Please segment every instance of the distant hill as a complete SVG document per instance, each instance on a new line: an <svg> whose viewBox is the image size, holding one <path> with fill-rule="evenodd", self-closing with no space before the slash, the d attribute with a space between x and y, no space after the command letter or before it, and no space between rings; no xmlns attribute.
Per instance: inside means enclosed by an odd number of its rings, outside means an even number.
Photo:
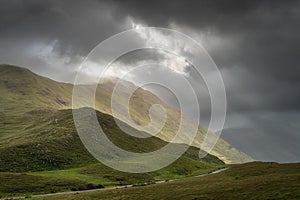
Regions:
<svg viewBox="0 0 300 200"><path fill-rule="evenodd" d="M53 122L47 117L58 114L58 116L53 116L52 120L56 119L60 119L60 115L63 110L71 108L72 89L74 85L70 84L57 82L52 80L35 74L27 69L9 65L0 65L0 111L1 117L0 125L1 129L0 140L0 149L6 147L12 146L15 144L23 143L26 139L31 140L30 136L24 136L28 133L33 137L37 134L41 134L48 131L46 130L57 131L56 129L51 129ZM166 141L172 140L177 129L180 118L180 112L172 108L162 101L152 93L139 87L134 94L130 102L130 113L135 122L142 125L149 123L148 110L152 104L163 104L167 111L167 121L165 127L157 136ZM252 160L250 157L234 148L225 141L220 138L218 142L215 146L211 154L216 156L226 163L237 163L248 162ZM111 79L98 86L95 101L97 110L107 114L111 114L110 101L112 91L117 79ZM206 132L203 127L199 127L197 135L192 145L199 148ZM121 94L118 97L121 109L126 107L125 102ZM121 115L117 118L135 128L135 124L130 124L126 117ZM122 80L125 93L127 87L132 87L133 84ZM43 123L35 124L34 121L44 119ZM191 119L190 126L198 126ZM73 122L71 114L68 120ZM188 128L185 135L189 136ZM32 120L28 124L28 119Z"/></svg>

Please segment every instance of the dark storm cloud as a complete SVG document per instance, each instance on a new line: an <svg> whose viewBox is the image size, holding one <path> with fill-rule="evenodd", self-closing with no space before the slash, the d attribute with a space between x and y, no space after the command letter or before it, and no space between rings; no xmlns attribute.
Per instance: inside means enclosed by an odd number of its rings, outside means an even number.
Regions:
<svg viewBox="0 0 300 200"><path fill-rule="evenodd" d="M82 53L88 53L94 45L113 34L117 33L121 30L129 27L122 27L124 20L116 21L115 22L113 14L114 7L110 4L88 0L83 3L82 1L46 1L30 0L28 1L17 0L13 1L6 1L6 3L1 2L1 10L2 16L0 20L0 28L2 36L7 35L20 38L33 38L37 39L41 38L51 40L58 40L60 43L60 51L73 45L73 50Z"/></svg>
<svg viewBox="0 0 300 200"><path fill-rule="evenodd" d="M172 23L189 28L198 33L205 33L209 32L210 38L221 38L226 42L222 42L214 48L210 48L209 38L205 38L202 42L220 69L231 75L225 78L225 84L235 79L239 88L235 87L235 89L229 97L235 96L233 100L244 101L241 97L250 96L253 101L253 105L248 105L250 109L295 109L300 109L300 81L299 77L300 71L300 65L299 61L300 57L300 1L290 1L286 2L282 1L175 1L165 1L117 1L119 5L119 9L127 12L132 16L151 26L163 26L167 27ZM242 106L236 106L237 109L246 109L247 105ZM241 104L238 102L233 102L233 106ZM232 88L228 88L230 93Z"/></svg>
<svg viewBox="0 0 300 200"><path fill-rule="evenodd" d="M80 1L62 1L14 0L12 1L2 1L0 9L2 16L0 20L0 37L6 41L11 40L19 44L21 39L31 42L40 40L48 43L57 39L55 50L60 54L72 55L77 54L84 56L99 42L120 31L130 28L130 24L126 24L126 17L130 16L138 22L144 22L148 25L168 27L171 23L175 23L179 26L189 27L198 32L209 32L214 37L218 37L231 42L222 44L213 49L209 49L207 42L203 41L219 68L236 66L250 68L254 75L263 73L267 76L276 76L277 80L287 81L292 83L299 82L298 74L300 73L300 68L298 64L300 48L299 44L300 30L300 5L299 1L218 1L183 1L175 0L171 2L166 0L158 1L103 1L89 0L84 2Z"/></svg>

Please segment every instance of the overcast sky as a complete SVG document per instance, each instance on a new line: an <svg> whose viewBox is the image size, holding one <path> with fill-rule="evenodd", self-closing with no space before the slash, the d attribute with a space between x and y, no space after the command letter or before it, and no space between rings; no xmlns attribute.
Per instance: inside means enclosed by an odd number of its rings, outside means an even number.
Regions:
<svg viewBox="0 0 300 200"><path fill-rule="evenodd" d="M180 1L176 0L168 1L125 1L119 0L103 1L89 0L85 1L75 0L70 1L10 0L0 2L0 62L22 66L26 67L37 73L59 81L73 82L79 65L91 50L100 42L113 35L136 26L152 26L170 28L183 32L196 40L203 45L219 68L226 86L228 109L227 118L222 137L234 146L247 153L255 159L282 162L300 161L300 23L300 1L253 1L230 0L226 1L199 0L195 1ZM119 64L129 66L136 58L143 59L164 61L166 57L149 51L121 59ZM188 69L183 60L168 59L173 63L164 63L169 66L175 66L175 73L186 73ZM208 97L202 91L202 80L190 78L199 88L199 99L206 103Z"/></svg>

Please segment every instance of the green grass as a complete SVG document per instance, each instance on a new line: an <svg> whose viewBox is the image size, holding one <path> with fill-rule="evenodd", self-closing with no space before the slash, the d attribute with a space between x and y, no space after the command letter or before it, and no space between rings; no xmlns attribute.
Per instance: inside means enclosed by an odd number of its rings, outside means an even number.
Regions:
<svg viewBox="0 0 300 200"><path fill-rule="evenodd" d="M0 196L3 197L16 196L32 194L37 194L42 192L45 193L53 193L59 191L66 190L70 190L73 188L78 188L81 186L86 185L86 182L74 179L65 179L58 176L49 178L50 177L37 176L24 173L13 173L1 172L0 175L1 184L0 185Z"/></svg>
<svg viewBox="0 0 300 200"><path fill-rule="evenodd" d="M75 169L57 170L48 171L32 172L27 174L41 176L49 178L54 178L59 177L65 179L79 180L90 183L98 184L100 183L104 185L115 185L119 184L117 183L101 177L99 175L97 176L87 175L83 173L80 173L81 168L73 168Z"/></svg>
<svg viewBox="0 0 300 200"><path fill-rule="evenodd" d="M212 164L203 163L195 161L188 161L184 158L182 158L177 161L171 165L163 169L154 172L138 174L127 173L114 170L101 164L101 163L89 165L84 167L62 170L45 171L28 173L28 174L52 178L58 177L66 179L74 179L96 184L100 183L106 186L123 185L150 182L161 180L166 180L183 178L189 176L193 176L208 173L217 169L224 167L224 165Z"/></svg>
<svg viewBox="0 0 300 200"><path fill-rule="evenodd" d="M225 166L223 165L192 160L189 158L181 158L171 165L163 169L154 172L138 174L127 173L114 170L100 163L88 165L84 167L61 170L42 171L22 173L16 173L0 172L0 179L2 183L0 187L0 196L5 197L39 194L75 190L73 189L80 190L80 187L90 184L97 185L101 185L108 187L118 185L138 184L149 183L160 180L165 180L178 179L210 172Z"/></svg>
<svg viewBox="0 0 300 200"><path fill-rule="evenodd" d="M230 169L218 174L201 177L194 177L182 179L176 181L157 184L140 187L136 187L121 189L106 191L100 191L87 193L67 195L60 195L44 198L36 198L47 200L53 199L58 200L90 200L94 199L113 200L136 200L143 199L147 200L154 199L202 200L203 199L217 200L222 199L227 200L236 199L259 200L273 199L284 200L295 200L300 198L300 164L287 164L265 163L254 162L240 165L232 165Z"/></svg>

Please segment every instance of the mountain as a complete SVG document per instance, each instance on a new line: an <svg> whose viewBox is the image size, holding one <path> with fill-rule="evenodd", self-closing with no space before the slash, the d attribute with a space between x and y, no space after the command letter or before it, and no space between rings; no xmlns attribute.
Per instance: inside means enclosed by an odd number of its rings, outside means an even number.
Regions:
<svg viewBox="0 0 300 200"><path fill-rule="evenodd" d="M82 144L75 128L72 111L77 111L81 113L92 108L80 108L73 110L69 109L72 85L55 82L49 79L38 76L25 69L8 66L1 66L0 87L1 92L0 101L0 178L1 182L0 187L0 198L24 195L75 190L82 190L128 184L139 184L198 175L212 171L224 166L224 162L214 156L209 154L202 158L198 158L199 148L184 144L174 143L173 146L184 146L188 147L187 151L171 165L157 171L146 173L131 173L121 172L110 168L95 160ZM113 143L123 149L133 152L149 152L159 149L167 144L167 142L136 129L122 121L115 119L110 115L96 110L97 118L102 127L105 127L105 134ZM125 133L116 125L116 121L132 133L147 136L147 138L136 138ZM127 159L127 163L136 161Z"/></svg>
<svg viewBox="0 0 300 200"><path fill-rule="evenodd" d="M31 117L31 112L37 112L39 109L38 115L42 115L45 119L48 114L44 115L40 113L54 113L58 110L71 109L72 89L74 85L54 81L50 79L37 75L26 69L9 65L0 65L0 101L1 127L2 127L0 139L0 145L8 146L14 143L20 143L23 139L17 134L22 134L30 129L24 120ZM164 105L167 114L167 118L165 126L156 136L166 141L171 141L178 128L180 120L180 112L169 106L152 93L146 90L140 88L135 91L133 96L130 101L130 114L135 123L128 120L127 116L119 112L118 119L126 123L133 128L139 129L136 125L146 125L150 120L148 115L148 111L151 105L156 104ZM214 148L210 153L218 157L226 163L237 163L248 162L252 160L250 157L234 148L225 141L220 138ZM116 83L117 79L106 80L103 84L98 85L95 97L95 101L96 109L103 113L112 114L110 102L111 102L111 94ZM207 130L197 125L196 123L190 120L188 125L185 129L185 136L176 142L181 143L189 134L188 128L197 126L198 132L194 140L192 145L196 147L200 147ZM120 110L124 110L126 106L126 102L122 94L116 94ZM126 92L126 88L135 87L132 83L121 80L123 91ZM44 128L47 129L47 123ZM41 125L36 126L41 128Z"/></svg>

